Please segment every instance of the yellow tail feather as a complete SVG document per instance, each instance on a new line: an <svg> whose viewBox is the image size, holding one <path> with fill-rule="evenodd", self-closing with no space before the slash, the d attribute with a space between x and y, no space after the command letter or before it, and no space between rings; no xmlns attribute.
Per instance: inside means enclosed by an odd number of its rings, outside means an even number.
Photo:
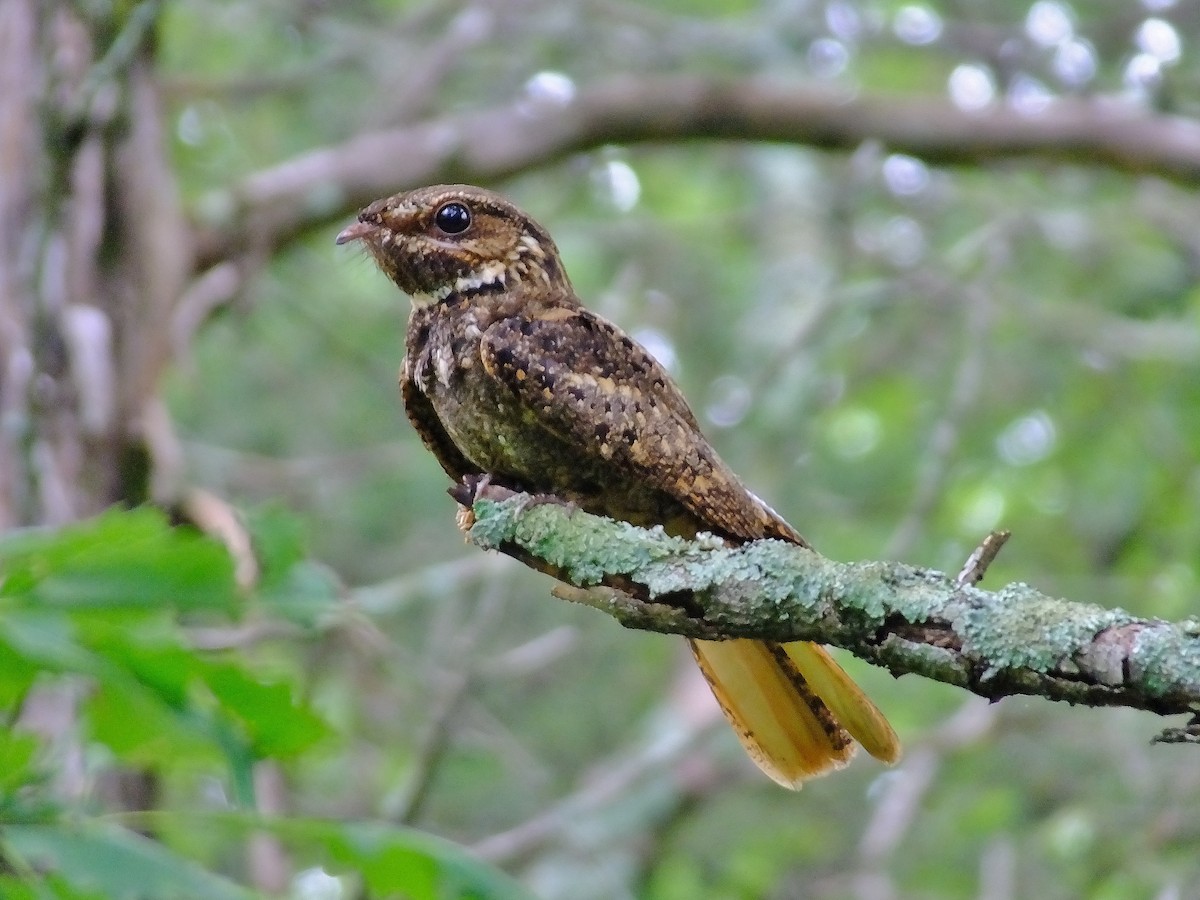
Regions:
<svg viewBox="0 0 1200 900"><path fill-rule="evenodd" d="M841 725L872 756L888 764L895 764L901 757L901 748L899 739L882 713L821 645L805 642L793 642L780 646L796 666L813 692L820 697Z"/></svg>
<svg viewBox="0 0 1200 900"><path fill-rule="evenodd" d="M689 641L694 657L746 752L766 775L785 787L799 788L803 781L846 765L854 751L851 735L873 755L889 764L900 758L899 742L885 718L821 646L803 642L780 644L747 640L732 640L719 642Z"/></svg>

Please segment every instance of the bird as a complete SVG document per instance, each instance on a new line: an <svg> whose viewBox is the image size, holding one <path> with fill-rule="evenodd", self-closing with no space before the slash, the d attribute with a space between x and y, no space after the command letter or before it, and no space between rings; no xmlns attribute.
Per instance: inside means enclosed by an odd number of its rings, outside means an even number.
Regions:
<svg viewBox="0 0 1200 900"><path fill-rule="evenodd" d="M770 537L808 548L802 535L746 486L712 448L678 386L652 354L617 326L585 307L574 291L555 244L545 228L500 194L473 185L451 184L417 188L369 203L336 238L338 245L356 241L412 303L400 376L401 395L408 420L453 482L483 476L515 490L556 496L585 511L688 538L707 532L735 545ZM769 778L789 788L846 765L858 745L889 765L900 758L900 742L886 718L820 644L733 639L720 641L689 640L693 656L747 754Z"/></svg>

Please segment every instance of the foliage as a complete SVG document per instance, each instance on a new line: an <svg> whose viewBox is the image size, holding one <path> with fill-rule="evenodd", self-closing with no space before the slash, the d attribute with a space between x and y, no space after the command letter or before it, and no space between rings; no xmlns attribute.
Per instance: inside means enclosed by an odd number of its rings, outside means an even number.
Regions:
<svg viewBox="0 0 1200 900"><path fill-rule="evenodd" d="M254 768L268 761L294 767L302 757L326 752L334 731L302 694L302 672L265 655L198 650L193 639L199 628L244 627L271 605L236 586L225 548L189 528L173 527L153 510L117 511L63 531L12 533L0 540L0 689L9 709L24 707L27 729L0 731L0 855L7 869L0 882L4 897L137 898L180 896L235 900L255 894L209 868L255 832L275 835L294 855L378 896L517 898L525 894L451 844L422 833L378 823L266 818L255 812ZM106 769L116 763L140 769L156 782L165 797L216 776L219 786L206 809L168 804L151 813L109 817L100 809ZM263 583L286 580L302 562L280 550L291 524L264 516L259 546L274 546L283 571L266 572ZM38 724L36 710L68 706L77 718L65 734ZM47 765L52 760L65 767L78 756L79 771L70 778ZM328 589L322 599L329 615L336 599ZM74 796L76 805L65 805L62 788Z"/></svg>

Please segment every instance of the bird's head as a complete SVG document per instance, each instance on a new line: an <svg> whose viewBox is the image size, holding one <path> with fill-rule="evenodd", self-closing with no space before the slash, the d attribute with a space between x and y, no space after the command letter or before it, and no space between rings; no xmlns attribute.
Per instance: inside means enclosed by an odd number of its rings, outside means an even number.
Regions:
<svg viewBox="0 0 1200 900"><path fill-rule="evenodd" d="M491 191L467 185L438 185L417 189L373 202L359 213L357 222L344 229L337 237L337 244L360 241L386 275L418 305L439 302L452 295L484 294L513 288L520 284L525 291L559 290L570 296L570 287L553 242L544 229L514 205Z"/></svg>

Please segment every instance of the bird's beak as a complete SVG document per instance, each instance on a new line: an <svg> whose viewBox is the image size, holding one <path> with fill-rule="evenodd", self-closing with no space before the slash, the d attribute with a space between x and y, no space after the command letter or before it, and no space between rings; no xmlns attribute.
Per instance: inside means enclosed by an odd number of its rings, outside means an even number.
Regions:
<svg viewBox="0 0 1200 900"><path fill-rule="evenodd" d="M336 242L337 245L345 244L351 241L360 240L375 232L379 227L373 224L359 221L352 224L345 228L337 235Z"/></svg>

